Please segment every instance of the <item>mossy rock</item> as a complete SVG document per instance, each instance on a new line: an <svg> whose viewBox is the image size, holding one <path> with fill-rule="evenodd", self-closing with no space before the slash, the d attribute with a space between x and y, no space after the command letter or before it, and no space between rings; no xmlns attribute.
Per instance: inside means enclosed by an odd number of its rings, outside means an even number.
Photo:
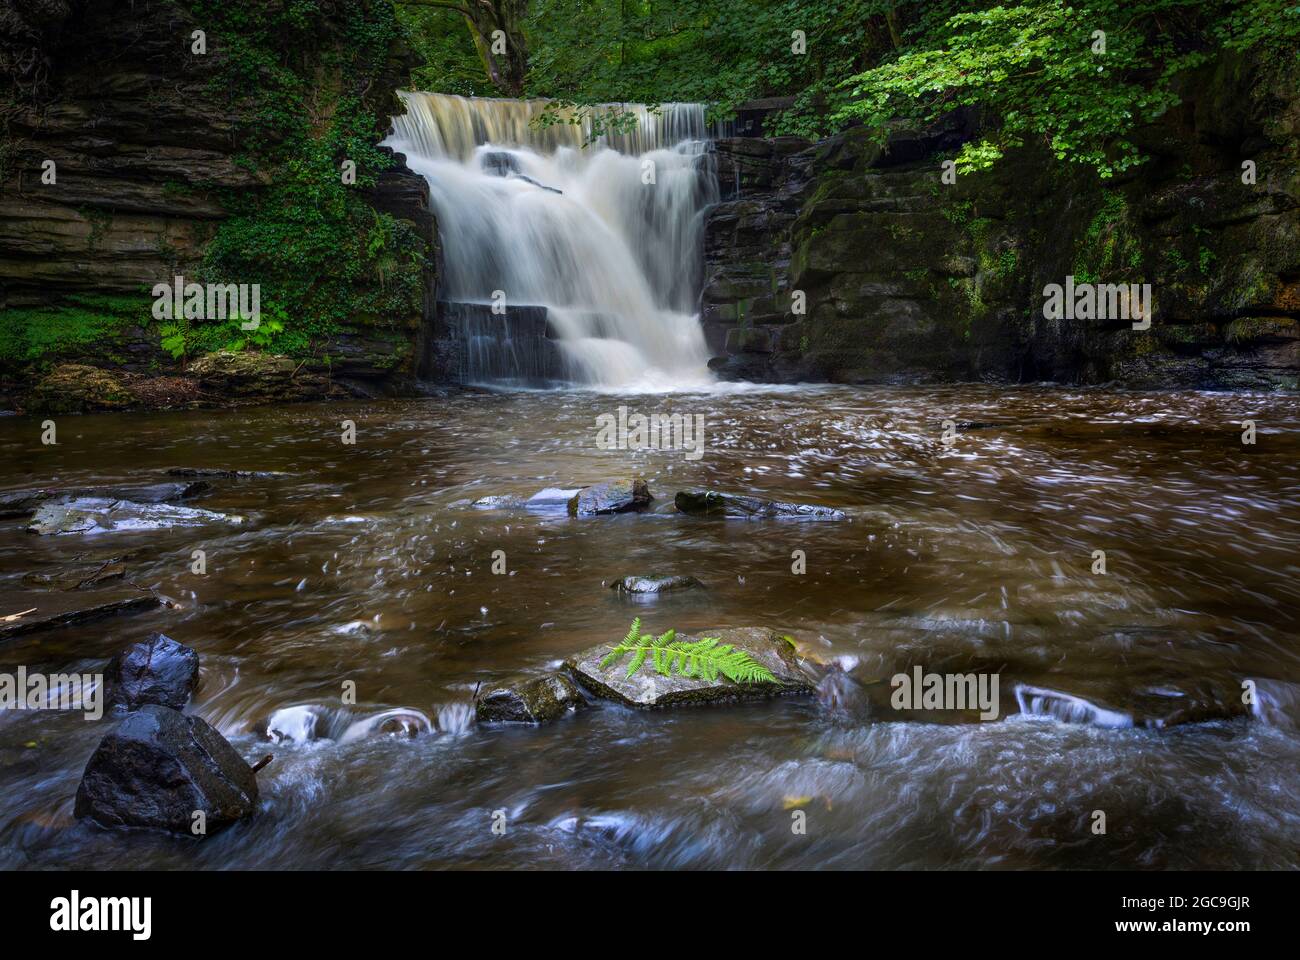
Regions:
<svg viewBox="0 0 1300 960"><path fill-rule="evenodd" d="M126 409L134 403L134 397L119 378L104 370L81 364L63 364L56 367L38 382L26 404L26 412L39 415L54 415Z"/></svg>

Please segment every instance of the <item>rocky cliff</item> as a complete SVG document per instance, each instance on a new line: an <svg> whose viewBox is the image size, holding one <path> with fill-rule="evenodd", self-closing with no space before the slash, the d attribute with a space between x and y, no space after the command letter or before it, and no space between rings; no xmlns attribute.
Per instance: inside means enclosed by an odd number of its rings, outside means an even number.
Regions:
<svg viewBox="0 0 1300 960"><path fill-rule="evenodd" d="M233 10L220 4L140 0L7 0L0 12L0 66L7 88L0 96L0 336L0 374L12 386L57 362L80 361L142 373L173 373L189 358L162 347L163 333L150 315L150 288L171 278L270 281L268 277L215 269L208 256L215 236L237 215L252 224L244 233L253 237L259 212L281 202L273 192L293 158L283 157L282 114L300 107L322 142L323 163L332 167L347 155L345 135L377 142L400 107L393 92L407 79L412 59L401 46L374 31L392 17L391 4L326 0L300 5L311 45L290 34L282 4L257 0ZM381 385L411 368L425 297L409 297L394 309L389 303L326 329L300 307L278 312L286 334L308 330L291 344L316 371L357 385ZM427 285L431 284L436 232L424 183L397 161L354 187L372 209L406 223ZM355 267L340 250L338 268L360 303L383 288L388 277ZM295 103L289 83L276 73L281 58L285 76L310 77L301 103ZM356 55L359 35L374 41L378 56ZM346 104L353 112L342 134L337 122ZM340 223L356 214L340 209Z"/></svg>
<svg viewBox="0 0 1300 960"><path fill-rule="evenodd" d="M1186 79L1183 104L1139 137L1152 159L1123 180L1106 183L1030 149L1009 156L991 170L944 183L942 163L977 130L978 118L963 113L925 130L894 129L883 141L857 129L816 144L794 139L731 138L716 144L723 201L709 215L705 239L706 278L701 311L720 374L747 379L879 382L987 379L1119 384L1137 387L1300 388L1300 97L1296 71L1229 59ZM1069 277L1077 284L1151 284L1150 328L1140 331L1123 316L1047 319L1044 289Z"/></svg>

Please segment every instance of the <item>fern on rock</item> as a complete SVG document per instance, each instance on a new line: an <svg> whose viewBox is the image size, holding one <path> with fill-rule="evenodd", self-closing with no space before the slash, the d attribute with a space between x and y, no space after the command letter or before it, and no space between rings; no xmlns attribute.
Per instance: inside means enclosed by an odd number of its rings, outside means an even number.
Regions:
<svg viewBox="0 0 1300 960"><path fill-rule="evenodd" d="M658 673L664 676L678 675L683 677L715 682L720 675L735 683L781 683L774 674L745 651L723 643L717 637L704 637L696 641L677 641L675 630L671 629L660 635L642 634L640 619L636 617L624 639L602 660L601 667L606 670L632 653L626 676L631 679L649 658Z"/></svg>

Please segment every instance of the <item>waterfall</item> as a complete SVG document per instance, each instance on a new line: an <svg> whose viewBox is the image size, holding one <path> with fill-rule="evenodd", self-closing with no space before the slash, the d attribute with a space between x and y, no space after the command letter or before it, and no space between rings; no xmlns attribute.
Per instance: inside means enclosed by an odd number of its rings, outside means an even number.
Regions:
<svg viewBox="0 0 1300 960"><path fill-rule="evenodd" d="M428 180L445 260L439 297L464 345L462 373L468 381L534 380L548 367L552 378L593 386L632 389L668 389L708 384L707 351L697 312L701 282L703 213L717 198L716 177L707 148L704 108L697 104L664 104L657 111L629 103L598 108L607 118L617 112L635 117L635 124L592 140L592 118L559 114L561 123L539 125L546 101L489 99L402 92L406 113L394 119L394 131L385 144L406 155L408 167Z"/></svg>

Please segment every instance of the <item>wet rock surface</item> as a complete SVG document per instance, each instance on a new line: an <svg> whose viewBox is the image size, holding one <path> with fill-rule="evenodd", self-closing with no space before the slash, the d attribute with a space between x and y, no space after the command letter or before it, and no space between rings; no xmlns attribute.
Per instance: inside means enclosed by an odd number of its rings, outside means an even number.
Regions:
<svg viewBox="0 0 1300 960"><path fill-rule="evenodd" d="M677 492L675 499L675 505L678 511L699 516L748 519L793 519L834 520L845 519L847 514L837 509L816 505L775 501L749 496L697 489Z"/></svg>
<svg viewBox="0 0 1300 960"><path fill-rule="evenodd" d="M218 732L198 717L184 715L170 708L151 704L128 716L117 728L103 738L88 763L76 795L75 815L106 827L140 827L190 835L196 811L203 811L208 835L249 816L255 811L259 795L254 770Z"/></svg>
<svg viewBox="0 0 1300 960"><path fill-rule="evenodd" d="M0 640L25 634L93 621L110 616L156 610L166 602L151 593L128 587L108 587L93 591L58 591L26 593L8 596L5 603L14 609L0 610ZM10 621L6 618L23 612Z"/></svg>
<svg viewBox="0 0 1300 960"><path fill-rule="evenodd" d="M189 478L246 479L265 479L286 476L286 472L280 471L239 470L237 469L178 467L169 469L165 472L170 476Z"/></svg>
<svg viewBox="0 0 1300 960"><path fill-rule="evenodd" d="M705 585L694 576L684 575L663 576L657 575L638 576L634 575L621 578L611 584L611 588L622 594L639 595L655 595L667 592L699 588Z"/></svg>
<svg viewBox="0 0 1300 960"><path fill-rule="evenodd" d="M626 512L646 507L653 500L646 482L639 478L627 480L607 480L582 488L568 502L568 511L571 516L585 517Z"/></svg>
<svg viewBox="0 0 1300 960"><path fill-rule="evenodd" d="M210 490L210 485L202 480L186 483L129 484L97 487L43 488L31 488L0 491L0 518L29 515L46 502L85 498L130 500L139 503L162 503L178 501L198 496Z"/></svg>
<svg viewBox="0 0 1300 960"><path fill-rule="evenodd" d="M180 710L187 704L197 686L199 677L199 658L194 650L162 634L154 634L145 641L133 645L115 656L108 664L104 676L108 689L110 703L134 710L148 703Z"/></svg>
<svg viewBox="0 0 1300 960"><path fill-rule="evenodd" d="M701 631L698 636L680 634L677 639L687 644L709 636L747 653L775 676L778 682L735 683L722 677L712 681L677 675L665 676L657 672L648 660L631 677L627 677L628 661L603 667L602 662L617 642L595 645L565 661L565 666L579 685L594 695L632 707L650 709L671 706L754 701L782 695L810 694L814 691L816 678L811 668L798 659L791 644L776 630L750 627Z"/></svg>
<svg viewBox="0 0 1300 960"><path fill-rule="evenodd" d="M160 503L145 503L111 498L87 497L45 503L37 509L27 527L28 532L44 536L91 534L122 531L142 531L181 527L195 527L219 523L242 524L242 517L205 510Z"/></svg>
<svg viewBox="0 0 1300 960"><path fill-rule="evenodd" d="M480 695L475 705L477 722L482 723L507 722L539 724L552 722L586 706L587 701L570 677L562 673L551 673L543 676L511 682L497 686Z"/></svg>

